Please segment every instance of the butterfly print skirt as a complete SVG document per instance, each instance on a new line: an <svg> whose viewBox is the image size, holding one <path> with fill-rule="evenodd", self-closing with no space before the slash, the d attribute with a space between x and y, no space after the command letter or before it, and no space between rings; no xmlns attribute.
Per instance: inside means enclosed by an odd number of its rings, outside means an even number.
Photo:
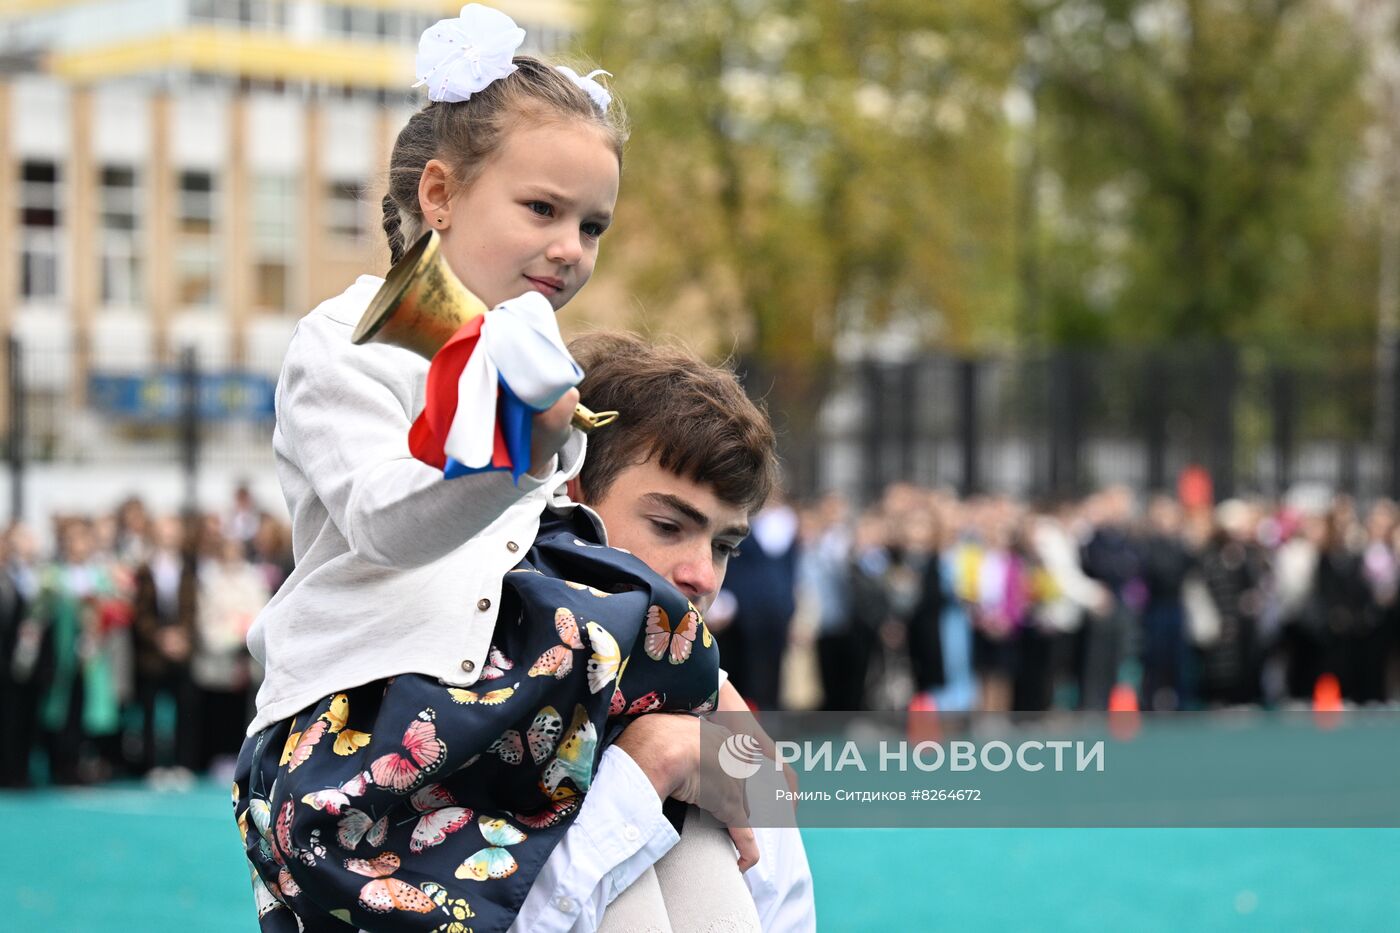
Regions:
<svg viewBox="0 0 1400 933"><path fill-rule="evenodd" d="M574 520L548 519L527 556L505 579L497 627L481 679L470 689L452 688L424 675L407 674L334 693L291 719L274 724L244 741L233 787L234 812L250 862L256 903L263 931L417 930L481 933L509 928L538 872L578 811L602 752L633 716L658 710L701 712L715 708L719 651L699 614L684 596L627 552L599 546L586 517L576 509Z"/></svg>

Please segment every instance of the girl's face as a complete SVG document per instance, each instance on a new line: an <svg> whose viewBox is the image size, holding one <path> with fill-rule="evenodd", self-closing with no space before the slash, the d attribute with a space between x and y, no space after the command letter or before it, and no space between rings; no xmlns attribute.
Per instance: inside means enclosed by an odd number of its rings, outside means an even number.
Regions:
<svg viewBox="0 0 1400 933"><path fill-rule="evenodd" d="M454 191L444 164L435 159L426 166L418 192L426 226L439 230L444 257L462 282L490 308L531 290L543 293L557 312L589 280L595 264L601 236L610 224L619 188L619 162L601 129L580 120L518 127L508 133L500 149L467 188Z"/></svg>

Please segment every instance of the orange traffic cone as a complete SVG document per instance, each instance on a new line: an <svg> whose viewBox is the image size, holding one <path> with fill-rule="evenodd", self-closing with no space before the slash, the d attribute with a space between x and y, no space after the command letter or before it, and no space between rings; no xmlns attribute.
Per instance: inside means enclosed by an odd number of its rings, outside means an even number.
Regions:
<svg viewBox="0 0 1400 933"><path fill-rule="evenodd" d="M1338 723L1343 706L1339 681L1333 673L1324 673L1316 680L1313 699L1313 709L1315 721L1319 728L1332 728Z"/></svg>
<svg viewBox="0 0 1400 933"><path fill-rule="evenodd" d="M1120 682L1111 689L1108 704L1108 721L1110 733L1119 741L1128 741L1135 737L1140 728L1140 714L1136 691L1130 683Z"/></svg>
<svg viewBox="0 0 1400 933"><path fill-rule="evenodd" d="M911 747L922 742L939 742L942 737L936 704L928 693L920 692L914 695L909 704L906 731L908 740Z"/></svg>
<svg viewBox="0 0 1400 933"><path fill-rule="evenodd" d="M1119 713L1126 712L1137 713L1139 709L1136 690L1128 683L1120 682L1112 688L1108 703L1109 712Z"/></svg>

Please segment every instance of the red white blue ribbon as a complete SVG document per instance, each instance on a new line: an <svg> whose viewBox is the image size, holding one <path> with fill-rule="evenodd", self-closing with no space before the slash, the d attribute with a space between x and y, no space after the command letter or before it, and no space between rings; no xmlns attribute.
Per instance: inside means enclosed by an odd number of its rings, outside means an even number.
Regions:
<svg viewBox="0 0 1400 933"><path fill-rule="evenodd" d="M428 374L425 408L411 428L408 445L415 458L443 470L446 478L494 470L509 470L516 481L530 467L532 416L551 407L567 390L577 385L584 375L563 344L553 308L541 294L529 291L466 323L434 356Z"/></svg>

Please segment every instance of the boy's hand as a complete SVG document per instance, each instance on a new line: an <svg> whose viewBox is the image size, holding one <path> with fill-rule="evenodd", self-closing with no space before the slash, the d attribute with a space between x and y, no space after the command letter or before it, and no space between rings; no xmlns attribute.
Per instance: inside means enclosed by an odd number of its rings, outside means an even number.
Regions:
<svg viewBox="0 0 1400 933"><path fill-rule="evenodd" d="M732 685L730 681L726 679L719 692L717 712L725 714L729 723L734 724L731 716L736 715L744 717L741 728L759 742L766 756L776 762L778 758L776 747L772 739L759 723L742 697ZM796 793L799 789L798 779L794 770L785 763L782 766L783 775L791 790Z"/></svg>
<svg viewBox="0 0 1400 933"><path fill-rule="evenodd" d="M578 389L569 389L551 408L533 415L531 465L529 475L538 479L547 478L552 470L552 460L564 445L571 433L571 419L579 401Z"/></svg>
<svg viewBox="0 0 1400 933"><path fill-rule="evenodd" d="M625 729L615 744L629 755L651 782L661 800L671 797L704 808L729 827L729 833L738 853L738 867L742 873L760 860L754 830L749 826L744 784L719 772L706 774L706 781L700 779L702 735L706 729L712 734L703 739L706 748L717 747L729 733L717 725L683 714L653 713L639 717Z"/></svg>

